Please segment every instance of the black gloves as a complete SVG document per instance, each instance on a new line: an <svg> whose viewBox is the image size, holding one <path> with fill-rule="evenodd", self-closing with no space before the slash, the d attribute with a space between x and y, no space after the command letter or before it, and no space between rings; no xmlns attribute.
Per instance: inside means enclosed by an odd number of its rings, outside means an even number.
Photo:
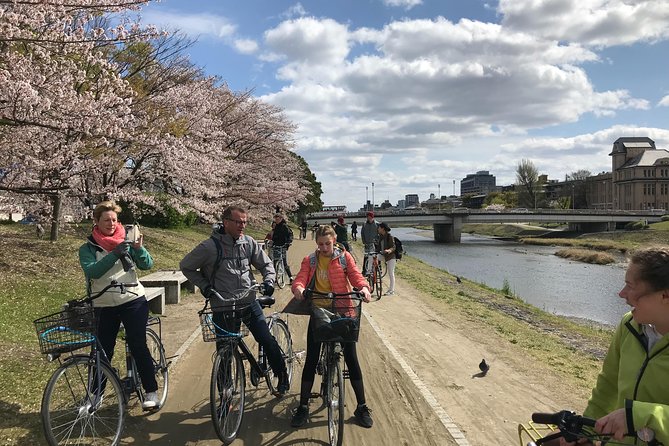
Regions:
<svg viewBox="0 0 669 446"><path fill-rule="evenodd" d="M264 295L268 296L272 296L274 292L275 289L271 282L263 282L264 289L263 291Z"/></svg>
<svg viewBox="0 0 669 446"><path fill-rule="evenodd" d="M111 251L116 257L120 259L121 258L129 255L129 244L125 242L121 242Z"/></svg>
<svg viewBox="0 0 669 446"><path fill-rule="evenodd" d="M218 299L222 300L223 298L222 297L215 289L211 287L207 289L202 291L202 293L206 299Z"/></svg>
<svg viewBox="0 0 669 446"><path fill-rule="evenodd" d="M121 242L110 252L114 255L119 259L120 259L123 266L124 271L127 272L134 268L134 263L130 255L129 250L129 243L125 242Z"/></svg>

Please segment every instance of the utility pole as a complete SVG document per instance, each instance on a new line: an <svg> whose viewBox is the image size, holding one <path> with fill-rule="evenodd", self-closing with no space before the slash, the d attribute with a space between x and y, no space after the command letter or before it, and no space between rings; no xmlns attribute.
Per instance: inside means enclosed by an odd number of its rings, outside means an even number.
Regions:
<svg viewBox="0 0 669 446"><path fill-rule="evenodd" d="M453 196L457 195L455 193L455 182L456 182L454 178L453 183Z"/></svg>
<svg viewBox="0 0 669 446"><path fill-rule="evenodd" d="M372 187L372 211L373 213L375 209L375 205L374 188L374 182L371 183Z"/></svg>

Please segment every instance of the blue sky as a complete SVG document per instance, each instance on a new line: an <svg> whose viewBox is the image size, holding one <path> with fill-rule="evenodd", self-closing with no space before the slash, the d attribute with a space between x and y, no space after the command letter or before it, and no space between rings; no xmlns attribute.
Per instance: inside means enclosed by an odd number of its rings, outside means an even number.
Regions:
<svg viewBox="0 0 669 446"><path fill-rule="evenodd" d="M516 165L526 157L551 179L564 179L565 175L584 168L594 173L611 170L610 149L619 136L648 136L655 140L659 149L669 149L669 2L656 0L330 0L293 2L274 0L163 0L142 9L142 21L168 29L177 29L197 41L189 50L192 62L226 82L234 90L252 90L254 95L283 108L288 118L298 125L295 151L305 158L323 186L325 205L343 204L353 211L372 198L372 181L375 203L388 199L394 204L406 194L417 193L422 201L431 193L452 194L459 194L459 181L468 174L484 169L496 176L498 186L514 183Z"/></svg>

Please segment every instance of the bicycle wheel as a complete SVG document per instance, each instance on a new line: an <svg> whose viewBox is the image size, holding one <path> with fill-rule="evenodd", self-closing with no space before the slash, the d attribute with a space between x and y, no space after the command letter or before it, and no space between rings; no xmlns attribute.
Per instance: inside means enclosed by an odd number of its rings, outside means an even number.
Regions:
<svg viewBox="0 0 669 446"><path fill-rule="evenodd" d="M121 384L112 369L104 363L100 364L103 386L96 385L97 368L94 360L86 356L76 356L66 362L54 372L45 389L41 405L41 416L46 440L50 446L76 444L117 446L120 442L124 426L125 402Z"/></svg>
<svg viewBox="0 0 669 446"><path fill-rule="evenodd" d="M227 445L234 441L238 433L243 417L245 401L245 384L244 369L241 356L233 344L228 344L218 350L213 364L210 391L210 404L211 416L217 435L222 442Z"/></svg>
<svg viewBox="0 0 669 446"><path fill-rule="evenodd" d="M292 339L287 324L283 320L276 318L272 324L270 331L276 340L282 353L285 362L289 380L289 383L292 382L293 368L293 356ZM278 387L278 376L269 368L267 376L267 382L270 392L274 393Z"/></svg>
<svg viewBox="0 0 669 446"><path fill-rule="evenodd" d="M159 402L156 410L162 408L165 403L168 393L168 381L169 376L168 367L165 355L164 347L158 335L152 330L152 329L146 328L147 344L153 363L154 373L158 386L157 393L159 398ZM144 401L145 392L142 386L139 386L138 391L141 395L141 401Z"/></svg>
<svg viewBox="0 0 669 446"><path fill-rule="evenodd" d="M333 356L330 352L330 357L326 380L327 392L327 404L328 428L330 445L335 446L341 446L343 441L344 424L345 394L343 371L341 368L341 363L340 356Z"/></svg>
<svg viewBox="0 0 669 446"><path fill-rule="evenodd" d="M277 285L281 289L283 289L285 285L285 267L282 259L279 259L279 260L275 262L276 280Z"/></svg>
<svg viewBox="0 0 669 446"><path fill-rule="evenodd" d="M381 270L380 272L381 267L379 263L375 276L376 276L376 293L378 298L381 298L382 294L382 279Z"/></svg>

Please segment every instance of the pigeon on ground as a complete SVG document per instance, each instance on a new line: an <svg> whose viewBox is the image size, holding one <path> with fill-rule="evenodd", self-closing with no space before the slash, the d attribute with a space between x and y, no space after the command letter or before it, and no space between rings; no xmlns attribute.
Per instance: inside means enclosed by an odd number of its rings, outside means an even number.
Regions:
<svg viewBox="0 0 669 446"><path fill-rule="evenodd" d="M487 374L488 370L489 372L490 367L483 358L479 365L479 369L480 369L483 375Z"/></svg>

